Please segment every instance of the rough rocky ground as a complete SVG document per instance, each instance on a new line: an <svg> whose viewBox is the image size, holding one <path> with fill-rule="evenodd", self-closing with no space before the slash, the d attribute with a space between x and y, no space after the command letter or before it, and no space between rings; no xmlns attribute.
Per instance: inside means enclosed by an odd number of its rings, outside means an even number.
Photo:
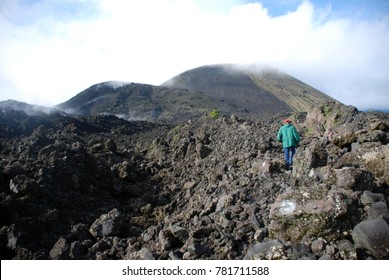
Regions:
<svg viewBox="0 0 389 280"><path fill-rule="evenodd" d="M246 120L233 116L214 118L206 116L174 126L139 122L128 122L112 116L85 117L81 118L58 115L30 117L20 112L2 110L0 114L1 131L0 161L0 245L1 259L389 259L389 114L359 112L354 108L328 102L305 114L280 115L252 120ZM293 171L286 171L283 166L281 144L276 142L276 134L284 117L293 118L303 140L296 153Z"/></svg>

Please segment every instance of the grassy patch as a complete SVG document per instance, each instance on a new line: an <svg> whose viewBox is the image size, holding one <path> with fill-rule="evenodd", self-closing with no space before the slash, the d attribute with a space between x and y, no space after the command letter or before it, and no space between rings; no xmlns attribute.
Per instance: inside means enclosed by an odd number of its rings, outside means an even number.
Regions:
<svg viewBox="0 0 389 280"><path fill-rule="evenodd" d="M330 114L332 110L331 106L327 105L323 105L321 108L321 110L323 113L326 118L329 114Z"/></svg>
<svg viewBox="0 0 389 280"><path fill-rule="evenodd" d="M214 119L216 119L220 117L220 113L219 110L215 109L214 109L210 112L210 116Z"/></svg>
<svg viewBox="0 0 389 280"><path fill-rule="evenodd" d="M175 127L168 132L168 136L172 139L172 143L176 143L179 139L180 136L179 135L180 129L181 131L181 126L179 125Z"/></svg>

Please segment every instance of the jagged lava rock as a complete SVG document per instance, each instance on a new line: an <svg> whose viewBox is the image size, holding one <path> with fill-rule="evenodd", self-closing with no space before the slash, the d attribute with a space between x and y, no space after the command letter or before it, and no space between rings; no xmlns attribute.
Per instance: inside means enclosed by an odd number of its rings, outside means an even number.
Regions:
<svg viewBox="0 0 389 280"><path fill-rule="evenodd" d="M389 257L389 226L387 221L381 218L374 219L368 220L363 221L354 227L352 235L354 242L359 246L366 249L372 253L375 257L380 258Z"/></svg>
<svg viewBox="0 0 389 280"><path fill-rule="evenodd" d="M19 122L11 121L8 116L0 113L0 122L5 124L0 133L0 252L2 259L240 259L248 258L280 259L386 259L385 251L376 250L372 237L364 238L365 228L357 224L377 219L386 220L389 193L386 168L388 138L388 114L358 112L353 108L329 102L315 109L321 114L290 113L258 117L254 119L224 116L213 118L209 114L174 125L143 122L130 122L111 116L75 117L60 115L32 117L21 114L11 113ZM283 119L292 118L303 140L297 150L292 172L284 170L282 145L275 140ZM354 137L342 138L348 125L353 129ZM380 223L378 232L384 232L384 224ZM341 135L342 143L332 140ZM325 129L317 126L325 120ZM358 239L352 239L352 230Z"/></svg>

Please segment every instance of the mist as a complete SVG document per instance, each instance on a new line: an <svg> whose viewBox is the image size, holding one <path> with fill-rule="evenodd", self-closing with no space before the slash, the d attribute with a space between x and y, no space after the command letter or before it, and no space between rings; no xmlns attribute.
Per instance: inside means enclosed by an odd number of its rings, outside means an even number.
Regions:
<svg viewBox="0 0 389 280"><path fill-rule="evenodd" d="M51 107L40 106L38 105L28 104L24 102L20 102L13 100L8 100L4 101L0 101L0 109L3 113L7 113L9 110L20 111L24 112L26 115L31 116L44 115L48 115L54 113L60 113L61 111Z"/></svg>

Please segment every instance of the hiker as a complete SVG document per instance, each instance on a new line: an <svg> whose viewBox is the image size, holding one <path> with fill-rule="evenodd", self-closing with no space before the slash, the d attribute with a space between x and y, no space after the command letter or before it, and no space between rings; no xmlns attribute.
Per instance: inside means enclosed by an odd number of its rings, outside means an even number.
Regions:
<svg viewBox="0 0 389 280"><path fill-rule="evenodd" d="M295 153L296 148L300 141L300 136L296 129L292 124L292 120L287 119L285 120L284 121L284 125L280 128L278 133L277 136L277 141L283 142L282 143L283 147L286 166L284 167L288 170L290 170L293 163L293 157Z"/></svg>

